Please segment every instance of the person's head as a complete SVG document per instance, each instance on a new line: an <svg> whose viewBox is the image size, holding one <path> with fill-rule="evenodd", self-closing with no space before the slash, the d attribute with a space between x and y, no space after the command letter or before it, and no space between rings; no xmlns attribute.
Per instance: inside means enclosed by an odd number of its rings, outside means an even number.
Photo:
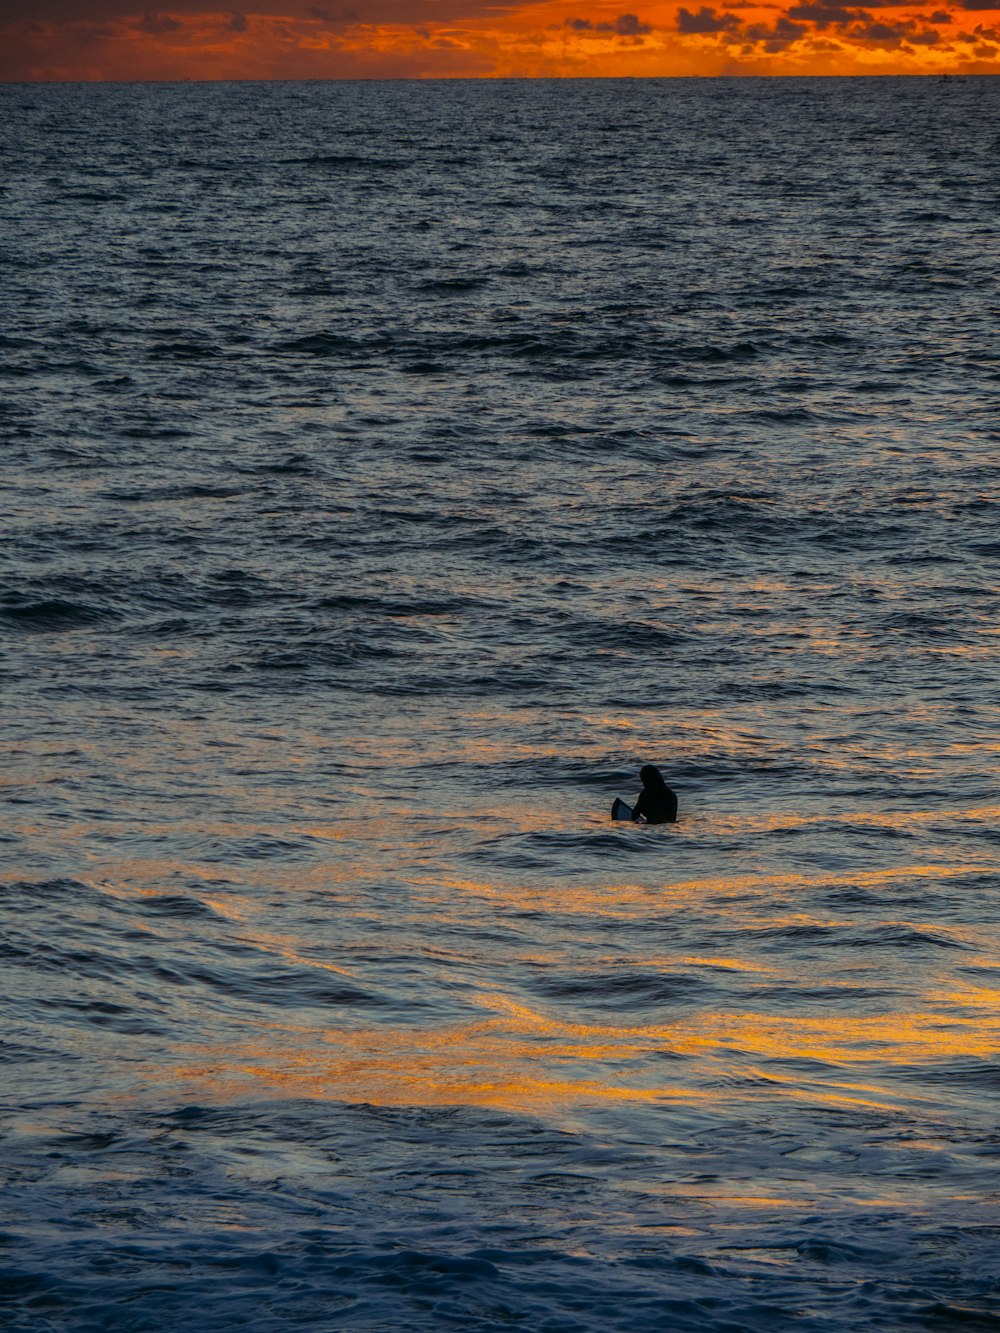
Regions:
<svg viewBox="0 0 1000 1333"><path fill-rule="evenodd" d="M665 785L663 777L659 770L655 766L647 764L642 767L639 774L640 779L644 787L656 787Z"/></svg>

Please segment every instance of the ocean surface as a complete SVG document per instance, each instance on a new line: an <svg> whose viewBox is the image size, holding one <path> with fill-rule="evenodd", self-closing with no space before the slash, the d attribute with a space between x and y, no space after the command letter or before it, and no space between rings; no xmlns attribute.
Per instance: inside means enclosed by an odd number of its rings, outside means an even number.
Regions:
<svg viewBox="0 0 1000 1333"><path fill-rule="evenodd" d="M1000 79L28 86L0 87L0 320L3 1027L0 1319L14 1333L198 1329L612 1333L1000 1329L1000 800L997 777L1000 625ZM657 763L681 799L675 826L611 825L612 798L634 799L642 763Z"/></svg>

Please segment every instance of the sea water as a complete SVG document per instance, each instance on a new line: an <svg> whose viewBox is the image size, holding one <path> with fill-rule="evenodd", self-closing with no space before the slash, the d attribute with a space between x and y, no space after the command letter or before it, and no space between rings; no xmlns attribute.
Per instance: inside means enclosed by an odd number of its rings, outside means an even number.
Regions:
<svg viewBox="0 0 1000 1333"><path fill-rule="evenodd" d="M1000 80L920 79L48 86L0 88L2 261L3 1060L2 1299L12 1330L530 1330L536 1333L994 1327L1000 1322L1000 897L997 774ZM647 761L679 792L681 820L670 828L611 825L611 799L634 800Z"/></svg>

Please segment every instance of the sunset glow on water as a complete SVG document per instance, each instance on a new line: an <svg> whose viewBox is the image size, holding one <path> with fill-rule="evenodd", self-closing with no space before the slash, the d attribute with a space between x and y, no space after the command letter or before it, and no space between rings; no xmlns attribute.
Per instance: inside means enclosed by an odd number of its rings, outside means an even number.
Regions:
<svg viewBox="0 0 1000 1333"><path fill-rule="evenodd" d="M996 1265L1000 974L997 763L998 83L972 79L3 87L2 557L4 1086L0 1309L12 1330L527 1330L543 1333L991 1328L1000 1318ZM612 798L634 799L642 764L658 763L681 801L676 825L612 824Z"/></svg>

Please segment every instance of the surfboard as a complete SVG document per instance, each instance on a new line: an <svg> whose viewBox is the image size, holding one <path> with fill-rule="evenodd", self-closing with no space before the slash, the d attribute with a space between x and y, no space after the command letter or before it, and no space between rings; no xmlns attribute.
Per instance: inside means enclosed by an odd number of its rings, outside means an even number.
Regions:
<svg viewBox="0 0 1000 1333"><path fill-rule="evenodd" d="M620 798L616 797L611 808L611 818L615 821L623 821L631 820L632 816L632 808L628 805Z"/></svg>

